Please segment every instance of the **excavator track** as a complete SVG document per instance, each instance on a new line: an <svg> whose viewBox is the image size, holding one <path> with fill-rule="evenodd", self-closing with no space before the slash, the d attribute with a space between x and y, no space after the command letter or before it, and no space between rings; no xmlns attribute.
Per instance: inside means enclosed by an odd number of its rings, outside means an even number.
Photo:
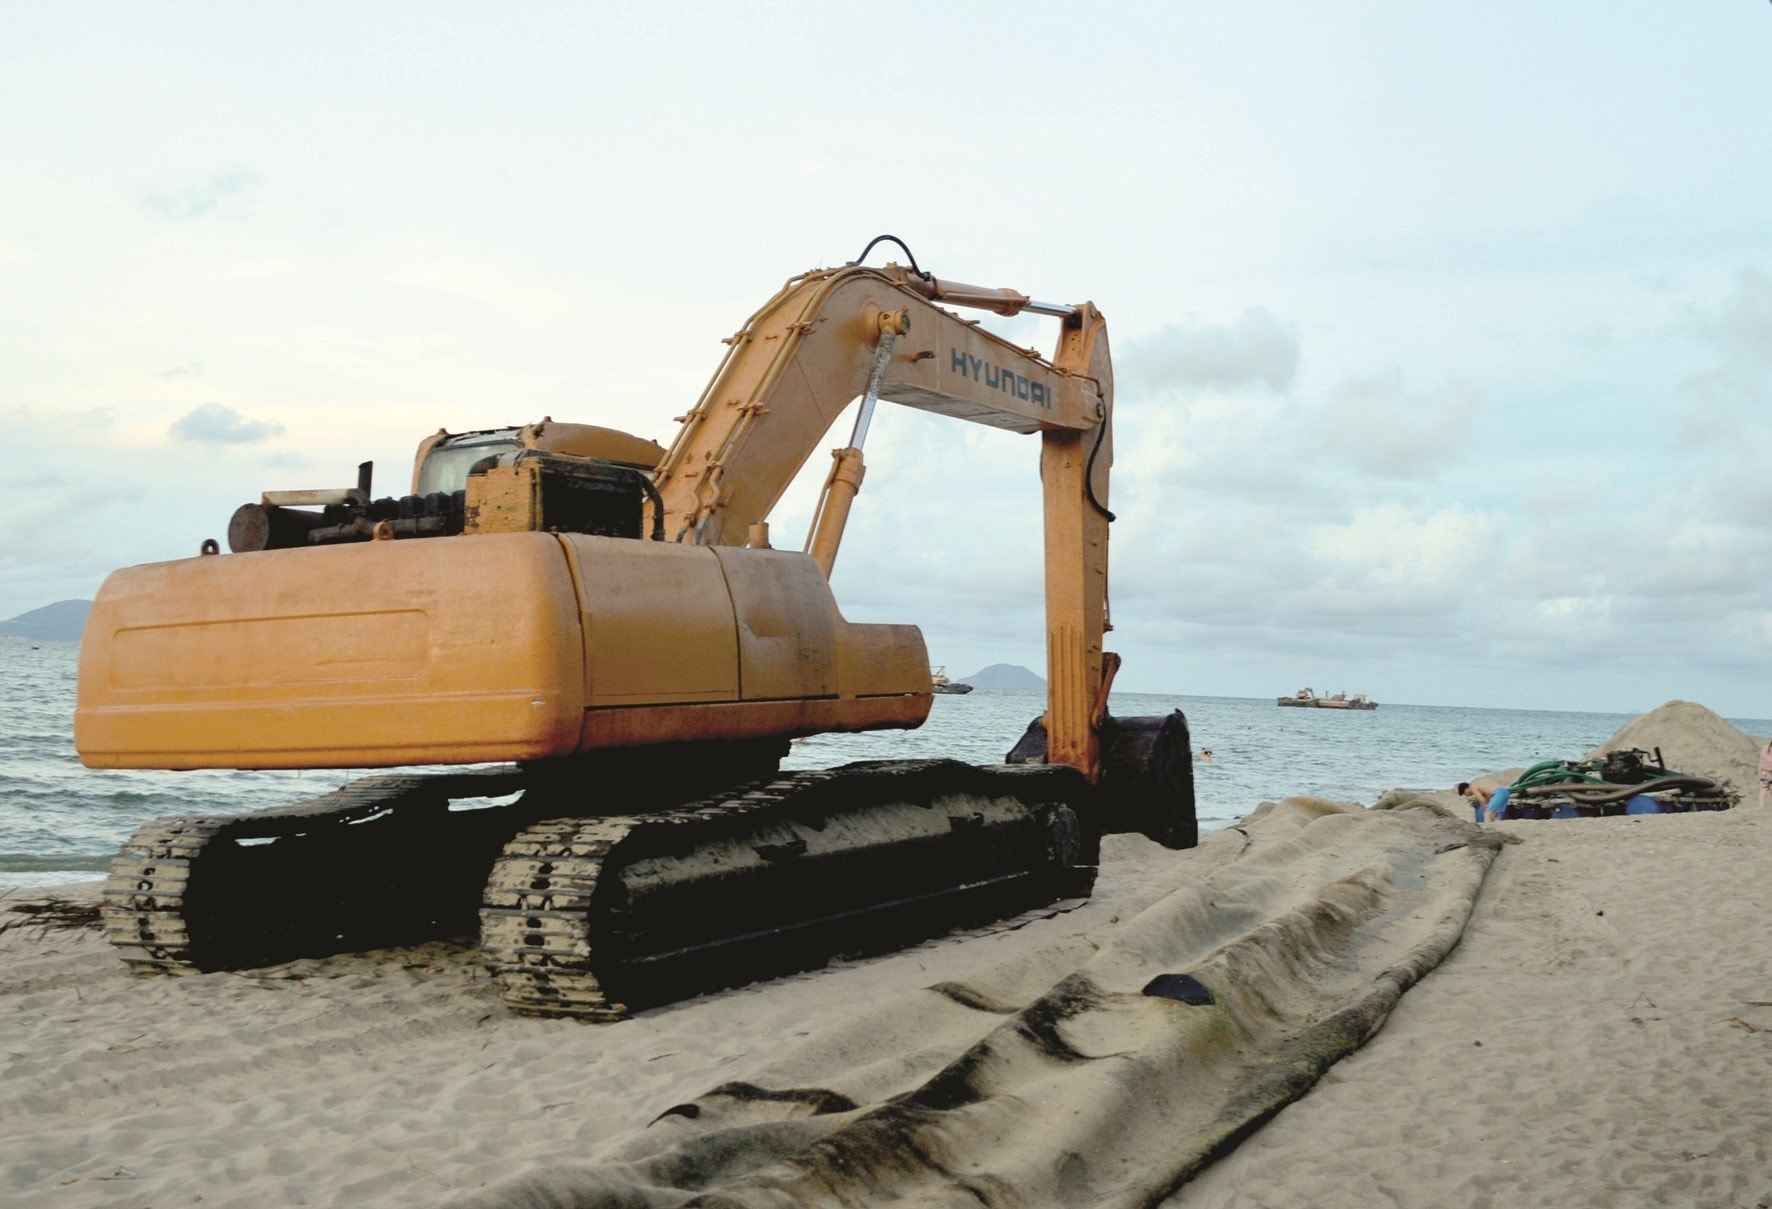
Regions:
<svg viewBox="0 0 1772 1209"><path fill-rule="evenodd" d="M125 960L140 972L184 973L258 967L298 958L471 935L478 917L484 957L514 1011L612 1021L638 1007L818 965L839 954L876 952L1090 892L1100 837L1088 826L1093 790L1078 772L1055 765L977 767L946 760L874 762L753 779L686 803L679 799L687 783L707 795L706 777L663 786L640 779L582 783L513 766L454 773L373 777L292 806L246 814L173 816L143 825L115 859L103 896L104 929ZM626 798L648 809L609 815Z"/></svg>
<svg viewBox="0 0 1772 1209"><path fill-rule="evenodd" d="M620 1019L631 1009L820 964L839 954L873 952L1090 891L1097 845L1079 826L1089 786L1070 769L1025 766L977 767L944 760L863 763L830 770L786 774L670 811L614 818L548 820L530 827L507 845L490 878L482 914L482 953L514 1011L606 1021Z"/></svg>
<svg viewBox="0 0 1772 1209"><path fill-rule="evenodd" d="M470 931L484 874L506 837L536 816L521 805L462 810L463 805L514 795L524 787L525 775L512 765L485 770L366 778L334 792L283 807L243 814L170 816L139 827L114 860L101 898L104 929L124 960L140 972L188 973L262 966L299 957L417 942Z"/></svg>
<svg viewBox="0 0 1772 1209"><path fill-rule="evenodd" d="M227 819L196 816L176 816L157 820L138 829L112 865L103 894L102 915L105 933L127 963L138 970L174 973L193 972L189 931L183 911L192 864Z"/></svg>

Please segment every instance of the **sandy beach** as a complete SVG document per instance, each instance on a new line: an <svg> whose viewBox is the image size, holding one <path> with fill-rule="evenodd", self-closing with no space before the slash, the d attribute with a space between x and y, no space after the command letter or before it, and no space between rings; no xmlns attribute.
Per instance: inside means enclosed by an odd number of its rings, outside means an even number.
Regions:
<svg viewBox="0 0 1772 1209"><path fill-rule="evenodd" d="M1771 1205L1772 978L1762 960L1772 936L1765 876L1772 826L1752 796L1751 739L1670 704L1655 733L1671 765L1712 775L1705 759L1749 792L1730 813L1470 825L1449 788L1397 795L1387 811L1292 798L1182 854L1128 836L1110 837L1091 900L895 954L699 998L603 1027L509 1015L468 947L439 945L182 978L130 976L94 928L55 928L0 910L0 1191L15 1206L719 1204L1161 1204L1179 1206ZM917 1160L853 1169L887 1120ZM1204 1006L1151 992L1152 976L1187 972L1212 994Z"/></svg>
<svg viewBox="0 0 1772 1209"><path fill-rule="evenodd" d="M1497 829L1522 839L1497 861L1458 949L1404 998L1380 1034L1169 1203L1188 1206L1735 1206L1772 1206L1772 973L1766 965L1772 822L1751 807L1725 814L1497 824Z"/></svg>

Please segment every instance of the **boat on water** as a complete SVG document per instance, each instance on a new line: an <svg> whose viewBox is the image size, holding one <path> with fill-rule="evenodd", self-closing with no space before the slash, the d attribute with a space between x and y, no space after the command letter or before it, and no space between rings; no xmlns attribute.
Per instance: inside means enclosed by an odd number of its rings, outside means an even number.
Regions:
<svg viewBox="0 0 1772 1209"><path fill-rule="evenodd" d="M945 665L932 669L931 673L932 689L935 694L965 694L973 691L973 686L967 683L951 681L945 673Z"/></svg>
<svg viewBox="0 0 1772 1209"><path fill-rule="evenodd" d="M1277 698L1277 705L1282 706L1347 710L1374 710L1379 706L1365 694L1358 694L1350 697L1344 692L1325 697L1315 695L1311 689L1306 687L1289 696Z"/></svg>

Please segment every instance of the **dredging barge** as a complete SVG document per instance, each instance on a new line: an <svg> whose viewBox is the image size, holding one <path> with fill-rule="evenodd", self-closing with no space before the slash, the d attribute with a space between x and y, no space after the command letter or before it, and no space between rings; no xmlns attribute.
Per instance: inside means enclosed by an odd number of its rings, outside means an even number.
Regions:
<svg viewBox="0 0 1772 1209"><path fill-rule="evenodd" d="M1311 689L1306 687L1289 696L1277 698L1277 705L1284 707L1298 707L1339 710L1374 710L1379 706L1365 694L1358 694L1350 697L1344 692L1325 697L1316 696Z"/></svg>

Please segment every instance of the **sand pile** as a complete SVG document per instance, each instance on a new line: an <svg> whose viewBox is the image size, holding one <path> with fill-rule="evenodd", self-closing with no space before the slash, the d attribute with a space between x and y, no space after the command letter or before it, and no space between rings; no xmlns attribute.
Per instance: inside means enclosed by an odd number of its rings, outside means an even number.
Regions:
<svg viewBox="0 0 1772 1209"><path fill-rule="evenodd" d="M1674 700L1627 723L1609 739L1588 753L1585 758L1593 759L1615 750L1637 749L1652 752L1659 747L1666 768L1728 782L1736 791L1749 795L1757 784L1757 769L1761 741L1747 735L1705 706L1682 700Z"/></svg>

